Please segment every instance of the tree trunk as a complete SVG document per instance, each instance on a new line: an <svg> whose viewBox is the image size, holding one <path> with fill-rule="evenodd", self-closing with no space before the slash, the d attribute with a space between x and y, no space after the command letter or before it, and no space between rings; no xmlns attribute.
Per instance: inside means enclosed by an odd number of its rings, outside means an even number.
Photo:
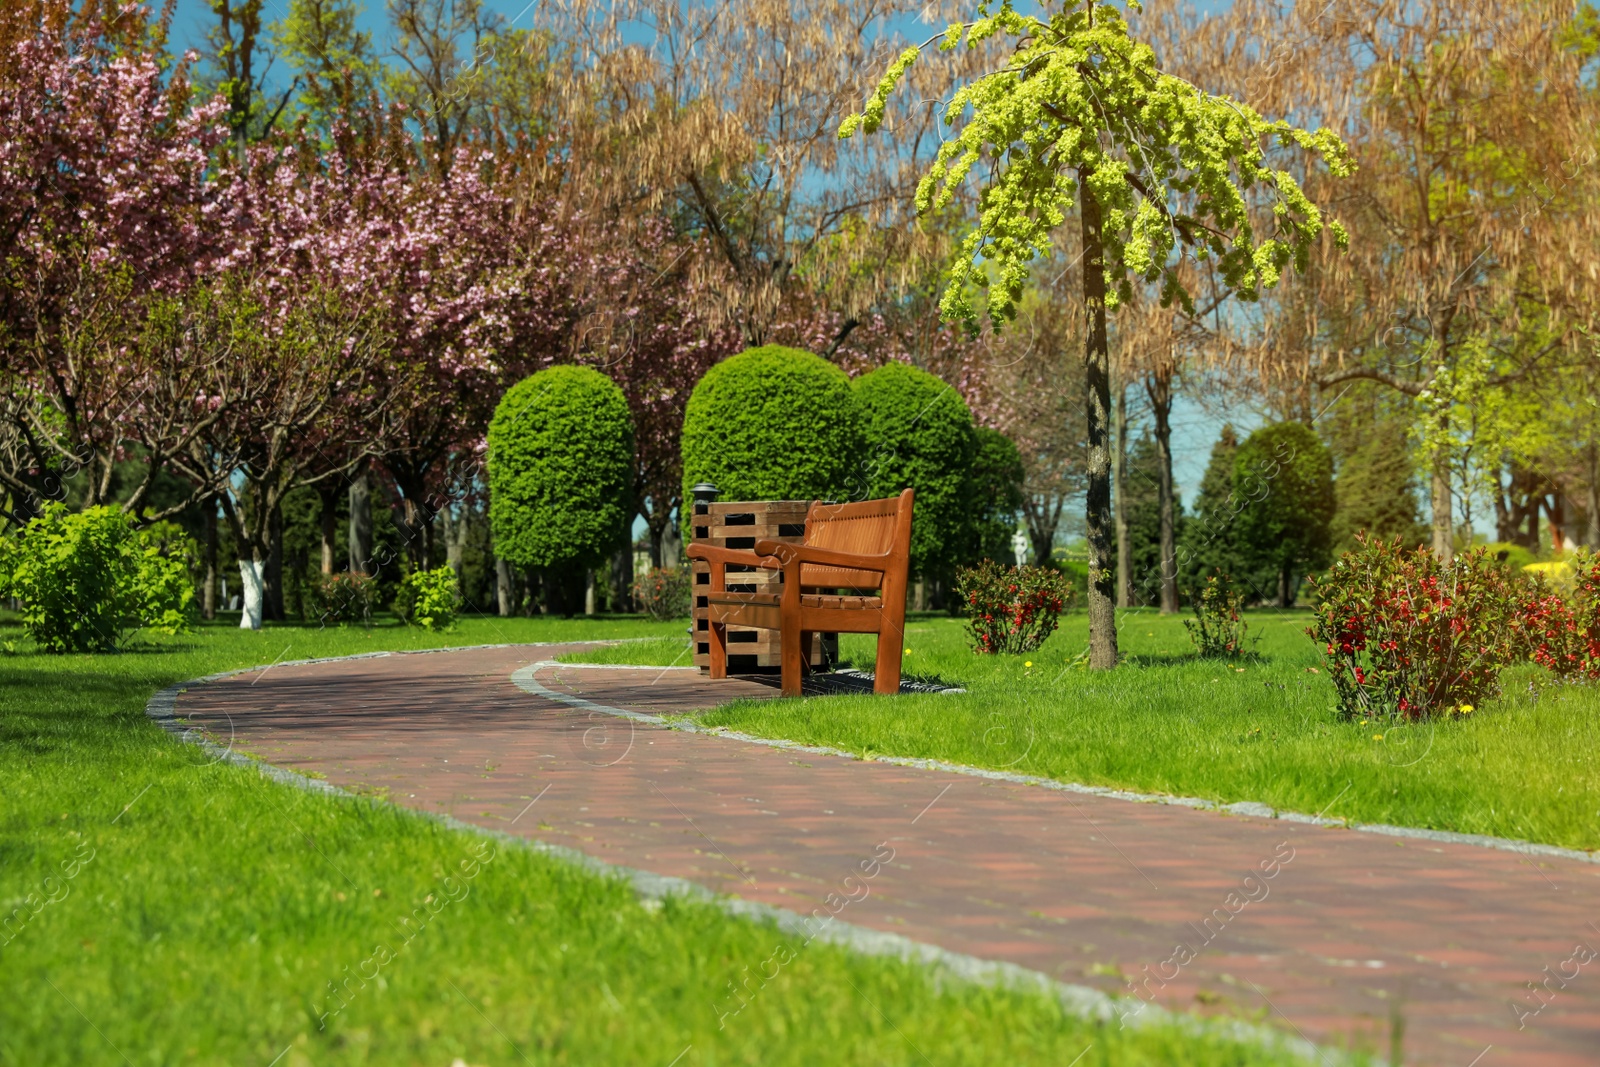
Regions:
<svg viewBox="0 0 1600 1067"><path fill-rule="evenodd" d="M1126 505L1126 472L1127 426L1126 383L1119 382L1113 394L1115 431L1112 461L1113 497L1117 563L1116 586L1116 607L1125 608L1132 606L1130 541Z"/></svg>
<svg viewBox="0 0 1600 1067"><path fill-rule="evenodd" d="M1118 659L1115 613L1115 577L1111 562L1112 535L1110 468L1110 392L1101 211L1089 187L1087 171L1081 171L1078 184L1082 225L1084 297L1087 325L1085 355L1087 398L1088 483L1086 497L1086 528L1088 548L1088 597L1090 640L1089 666L1093 669L1115 668Z"/></svg>
<svg viewBox="0 0 1600 1067"><path fill-rule="evenodd" d="M1291 576L1289 565L1283 563L1280 567L1278 579L1278 599L1280 608L1288 609L1293 607L1293 596L1291 588Z"/></svg>
<svg viewBox="0 0 1600 1067"><path fill-rule="evenodd" d="M1552 491L1547 501L1547 517L1550 527L1553 553L1558 556L1564 553L1566 545L1566 520L1565 493L1561 486L1553 483L1551 487Z"/></svg>
<svg viewBox="0 0 1600 1067"><path fill-rule="evenodd" d="M207 498L202 505L204 578L202 596L202 617L208 620L215 619L218 599L218 552L217 505L214 499Z"/></svg>
<svg viewBox="0 0 1600 1067"><path fill-rule="evenodd" d="M335 569L335 540L337 520L337 498L338 490L336 486L325 485L319 489L320 509L321 557L320 571L325 575L331 575Z"/></svg>
<svg viewBox="0 0 1600 1067"><path fill-rule="evenodd" d="M463 580L464 552L469 530L469 520L467 508L463 505L459 516L451 519L448 506L440 512L445 525L447 563L457 576L458 583Z"/></svg>
<svg viewBox="0 0 1600 1067"><path fill-rule="evenodd" d="M1509 455L1502 455L1501 468L1495 473L1494 506L1496 529L1496 540L1503 543L1511 543L1514 538L1511 517L1511 509L1507 502L1507 494L1515 490L1514 468L1512 468L1512 485L1508 488L1501 484L1501 474L1512 464Z"/></svg>
<svg viewBox="0 0 1600 1067"><path fill-rule="evenodd" d="M612 611L622 613L633 611L631 599L633 579L633 548L625 539L613 556L610 570Z"/></svg>
<svg viewBox="0 0 1600 1067"><path fill-rule="evenodd" d="M1432 459L1432 548L1437 558L1443 563L1450 563L1453 558L1453 521L1448 447L1439 446Z"/></svg>
<svg viewBox="0 0 1600 1067"><path fill-rule="evenodd" d="M664 545L668 523L665 519L650 514L647 518L647 530L649 546L648 551L651 570L657 570L663 568Z"/></svg>
<svg viewBox="0 0 1600 1067"><path fill-rule="evenodd" d="M514 612L514 589L510 564L506 560L496 557L495 565L496 594L498 614L502 617L510 617Z"/></svg>
<svg viewBox="0 0 1600 1067"><path fill-rule="evenodd" d="M1178 612L1178 594L1176 576L1175 513L1171 446L1172 366L1164 364L1146 379L1146 390L1153 408L1158 465L1158 479L1160 602L1160 614L1172 614Z"/></svg>
<svg viewBox="0 0 1600 1067"><path fill-rule="evenodd" d="M370 574L373 549L373 533L370 501L371 491L371 478L368 469L364 467L351 481L349 487L348 567L351 572Z"/></svg>
<svg viewBox="0 0 1600 1067"><path fill-rule="evenodd" d="M1591 438L1587 448L1588 469L1587 474L1586 523L1585 542L1592 551L1600 551L1600 439Z"/></svg>
<svg viewBox="0 0 1600 1067"><path fill-rule="evenodd" d="M1066 499L1059 494L1051 493L1026 494L1024 501L1024 509L1034 566L1047 566L1051 561L1056 533Z"/></svg>
<svg viewBox="0 0 1600 1067"><path fill-rule="evenodd" d="M263 572L263 617L272 621L284 621L285 615L283 593L283 516L280 502L274 502L270 510L265 528L267 540Z"/></svg>
<svg viewBox="0 0 1600 1067"><path fill-rule="evenodd" d="M659 554L662 568L675 569L681 565L682 553L682 544L680 535L676 524L669 522L663 532L659 549Z"/></svg>
<svg viewBox="0 0 1600 1067"><path fill-rule="evenodd" d="M406 544L406 551L414 570L426 570L431 567L433 558L434 514L423 499L420 484L400 485L402 495L400 524Z"/></svg>
<svg viewBox="0 0 1600 1067"><path fill-rule="evenodd" d="M584 612L585 616L595 616L597 606L597 582L595 569L590 568L585 571L585 601Z"/></svg>

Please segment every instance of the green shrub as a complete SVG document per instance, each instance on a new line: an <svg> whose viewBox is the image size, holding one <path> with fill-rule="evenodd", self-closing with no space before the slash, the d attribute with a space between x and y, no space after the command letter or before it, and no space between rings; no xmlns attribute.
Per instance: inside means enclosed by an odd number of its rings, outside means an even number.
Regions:
<svg viewBox="0 0 1600 1067"><path fill-rule="evenodd" d="M1242 614L1245 598L1227 577L1212 575L1191 600L1195 618L1183 621L1200 658L1238 658L1248 654L1247 645L1248 625Z"/></svg>
<svg viewBox="0 0 1600 1067"><path fill-rule="evenodd" d="M592 368L564 366L546 369L511 387L499 404L488 428L489 515L496 554L521 567L576 569L599 566L628 536L628 523L635 511L633 489L633 429L625 395L609 378Z"/></svg>
<svg viewBox="0 0 1600 1067"><path fill-rule="evenodd" d="M378 591L376 579L360 572L348 571L334 574L313 573L308 580L304 592L307 617L311 621L327 624L361 623L370 624L373 608L377 602Z"/></svg>
<svg viewBox="0 0 1600 1067"><path fill-rule="evenodd" d="M1310 427L1300 423L1286 422L1262 428L1251 434L1237 450L1233 475L1235 499L1241 503L1237 524L1237 539L1247 567L1258 567L1276 574L1280 606L1292 606L1300 578L1327 565L1331 547L1331 524L1335 506L1332 455Z"/></svg>
<svg viewBox="0 0 1600 1067"><path fill-rule="evenodd" d="M838 367L810 353L779 346L766 346L742 352L712 367L697 384L687 404L682 437L684 501L691 499L691 486L706 480L718 486L723 500L848 499L851 495L850 477L861 452L860 420L848 377Z"/></svg>
<svg viewBox="0 0 1600 1067"><path fill-rule="evenodd" d="M691 607L692 572L687 568L658 568L649 571L633 584L634 600L653 618L665 621L689 616Z"/></svg>
<svg viewBox="0 0 1600 1067"><path fill-rule="evenodd" d="M135 530L124 511L104 505L73 514L56 502L26 526L19 537L0 538L0 595L17 596L23 603L24 629L45 652L101 652L116 649L129 634L143 627L170 634L186 630L191 624L195 597L186 562L193 548L174 524L165 523L144 531Z"/></svg>
<svg viewBox="0 0 1600 1067"><path fill-rule="evenodd" d="M1023 506L1025 471L1021 455L1016 445L1000 431L986 427L977 427L974 460L963 488L968 530L967 543L960 562L975 562L984 559L1013 559L1012 539L1018 527L1019 514Z"/></svg>
<svg viewBox="0 0 1600 1067"><path fill-rule="evenodd" d="M851 496L860 499L890 497L909 487L916 489L910 559L910 572L923 575L947 574L959 563L966 562L975 529L968 493L977 450L977 438L970 410L956 390L935 376L903 363L889 363L855 381L853 388L861 414L866 448L853 467Z"/></svg>
<svg viewBox="0 0 1600 1067"><path fill-rule="evenodd" d="M962 570L957 576L955 590L967 614L969 631L975 652L1017 654L1038 649L1055 629L1060 615L1072 598L1073 592L1068 578L1053 568L1003 566L987 559L975 567Z"/></svg>
<svg viewBox="0 0 1600 1067"><path fill-rule="evenodd" d="M429 571L413 571L402 583L394 606L396 613L405 623L419 625L431 631L444 631L454 626L461 600L456 573L450 566L443 566Z"/></svg>

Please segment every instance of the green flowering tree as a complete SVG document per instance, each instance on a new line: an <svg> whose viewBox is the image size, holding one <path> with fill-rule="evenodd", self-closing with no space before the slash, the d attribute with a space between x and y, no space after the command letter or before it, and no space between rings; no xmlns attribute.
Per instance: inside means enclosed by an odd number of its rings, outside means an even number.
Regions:
<svg viewBox="0 0 1600 1067"><path fill-rule="evenodd" d="M979 3L976 21L951 24L939 46L945 51L1003 36L1015 40L1002 67L954 91L945 113L946 125L961 127L942 146L916 192L920 214L943 213L981 162L977 224L968 232L950 269L941 307L946 317L977 326L976 294L987 292L987 315L997 330L1015 313L1034 262L1051 256L1054 234L1076 207L1081 231L1088 390L1088 516L1091 667L1110 668L1117 662L1111 534L1107 311L1130 298L1135 284L1158 286L1163 303L1194 309L1185 277L1204 273L1242 299L1254 299L1292 263L1302 271L1326 224L1289 171L1270 167L1267 152L1276 147L1298 148L1339 176L1350 172L1348 150L1332 131L1306 132L1160 71L1152 48L1133 39L1121 11L1107 3L1070 2L1046 18L1022 14L1004 1ZM874 132L885 119L888 98L921 52L910 47L895 60L862 111L845 119L839 136ZM1209 272L1181 271L1185 255L1207 263ZM1346 234L1333 223L1332 237L1343 248Z"/></svg>

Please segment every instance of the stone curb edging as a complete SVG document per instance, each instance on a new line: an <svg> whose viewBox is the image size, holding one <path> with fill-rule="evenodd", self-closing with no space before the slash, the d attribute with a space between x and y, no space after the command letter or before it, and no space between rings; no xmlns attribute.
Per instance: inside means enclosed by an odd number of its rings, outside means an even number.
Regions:
<svg viewBox="0 0 1600 1067"><path fill-rule="evenodd" d="M820 931L806 925L811 917L763 903L719 895L686 879L604 862L581 851L464 822L449 815L408 808L409 812L447 827L564 860L590 872L627 881L642 900L658 901L673 895L709 904L734 918L770 922L783 933L818 939L867 956L886 957L923 965L941 976L974 984L1054 996L1068 1014L1101 1022L1119 1019L1122 1026L1135 1029L1173 1028L1187 1035L1225 1039L1324 1063L1354 1062L1342 1051L1319 1046L1266 1025L1228 1018L1208 1018L1172 1011L1143 1001L1136 1011L1118 1010L1130 1002L1092 987L1060 982L1043 973L1008 962L985 959L828 917ZM274 783L354 803L383 804L323 781L239 753L203 738L176 714L176 698L191 687L276 666L315 664L423 653L512 647L497 644L396 652L376 652L299 660L225 671L169 685L149 698L145 713L169 733L220 761L253 770ZM606 667L542 661L513 673L513 681L523 689L568 705L670 727L772 745L764 739L668 723L662 717L626 711L550 692L531 679L531 671L547 666ZM778 747L829 753L837 751L778 742ZM584 642L546 642L529 647L578 644Z"/></svg>
<svg viewBox="0 0 1600 1067"><path fill-rule="evenodd" d="M1146 793L1069 782L931 759L861 754L837 748L763 737L719 727L704 727L677 719L613 708L549 690L533 680L533 673L543 668L616 669L625 665L585 664L551 660L531 664L513 673L511 681L524 691L589 711L597 711L686 732L706 734L780 749L945 772L1133 802L1164 804L1239 816L1277 820L1403 838L1496 849L1526 856L1553 857L1600 865L1600 853L1507 838L1373 823L1369 824L1275 809L1263 803L1246 801L1227 803L1199 798ZM649 670L695 669L642 667Z"/></svg>

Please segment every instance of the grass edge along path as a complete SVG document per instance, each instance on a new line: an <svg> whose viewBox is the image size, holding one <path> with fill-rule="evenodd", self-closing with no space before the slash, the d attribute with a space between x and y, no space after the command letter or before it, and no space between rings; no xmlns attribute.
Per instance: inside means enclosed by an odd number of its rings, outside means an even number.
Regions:
<svg viewBox="0 0 1600 1067"><path fill-rule="evenodd" d="M640 898L633 885L523 846L463 872L483 838L378 798L283 787L264 763L241 767L163 732L144 709L172 661L158 649L108 659L0 658L0 764L8 785L0 816L0 898L8 907L40 902L0 947L7 997L0 998L0 1063L276 1062L277 1066L405 1062L551 1062L808 1063L827 1056L909 1063L1049 1062L1232 1065L1303 1062L1288 1045L1238 1041L1185 1015L1149 1031L1084 1020L1036 989L951 982L916 961L872 957L784 932L773 917L675 894ZM774 978L756 978L750 1006L731 1019L718 1019L734 985L775 960L774 941L791 957ZM229 634L199 659L216 668L223 649L262 670L276 646ZM397 640L414 645L416 636L395 632L329 638L330 649ZM399 947L394 916L424 916L422 932ZM69 878L60 857L78 857Z"/></svg>

